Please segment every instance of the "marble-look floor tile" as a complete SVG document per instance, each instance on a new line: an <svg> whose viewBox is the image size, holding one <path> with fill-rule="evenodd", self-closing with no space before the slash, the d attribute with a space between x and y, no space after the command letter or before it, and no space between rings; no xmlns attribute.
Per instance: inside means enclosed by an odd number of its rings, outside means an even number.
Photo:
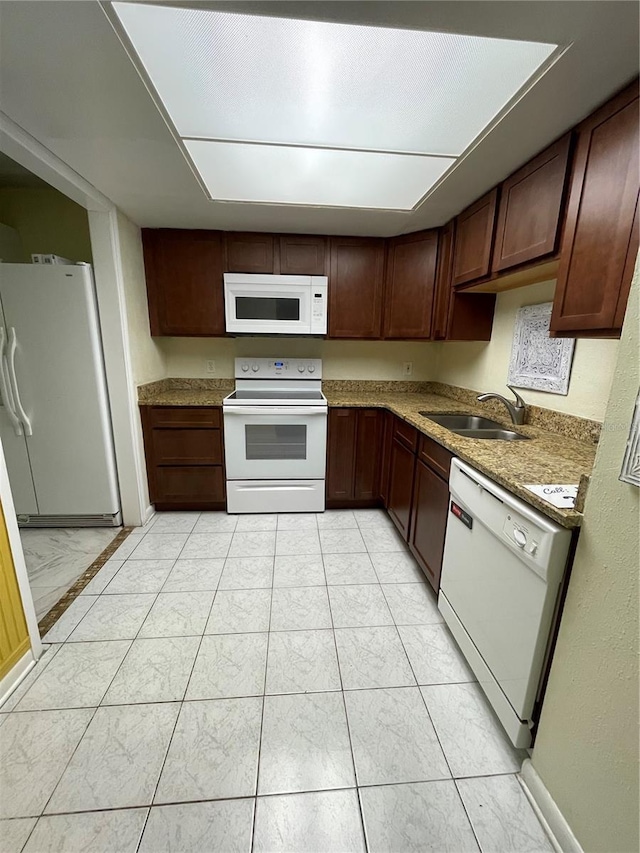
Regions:
<svg viewBox="0 0 640 853"><path fill-rule="evenodd" d="M415 560L407 551L403 552L370 553L371 558L377 577L381 584L402 583L425 583L425 576Z"/></svg>
<svg viewBox="0 0 640 853"><path fill-rule="evenodd" d="M257 798L253 851L256 853L289 853L295 851L313 853L366 853L356 790L335 790Z"/></svg>
<svg viewBox="0 0 640 853"><path fill-rule="evenodd" d="M222 634L205 636L202 641L188 686L186 696L186 700L215 699L262 695L264 691L267 650L267 633L249 633L247 634Z"/></svg>
<svg viewBox="0 0 640 853"><path fill-rule="evenodd" d="M26 676L0 707L0 720L2 715L8 713L13 710L39 677L43 674L58 652L62 647L61 643L53 645L45 646L45 650L39 659Z"/></svg>
<svg viewBox="0 0 640 853"><path fill-rule="evenodd" d="M126 562L102 592L106 594L159 593L167 579L175 561L171 560L132 560Z"/></svg>
<svg viewBox="0 0 640 853"><path fill-rule="evenodd" d="M156 534L153 532L146 534L128 558L134 560L147 560L170 559L174 560L178 558L186 543L189 535L185 533L160 533Z"/></svg>
<svg viewBox="0 0 640 853"><path fill-rule="evenodd" d="M269 531L276 531L278 516L274 513L270 514L244 514L239 516L237 521L236 532Z"/></svg>
<svg viewBox="0 0 640 853"><path fill-rule="evenodd" d="M0 732L0 818L36 816L42 812L93 715L93 710L85 709L16 713L5 716Z"/></svg>
<svg viewBox="0 0 640 853"><path fill-rule="evenodd" d="M141 528L136 528L136 530L132 531L112 555L110 559L113 560L121 560L123 561L129 558L133 552L141 542L145 534Z"/></svg>
<svg viewBox="0 0 640 853"><path fill-rule="evenodd" d="M69 642L76 642L123 639L134 639L148 614L156 598L155 594L130 594L126 595L101 595L91 609L74 630L69 637ZM77 598L77 601L86 599Z"/></svg>
<svg viewBox="0 0 640 853"><path fill-rule="evenodd" d="M119 533L119 528L40 528L36 529L22 528L20 533L31 589L63 587L61 595L69 589L115 537Z"/></svg>
<svg viewBox="0 0 640 853"><path fill-rule="evenodd" d="M279 556L275 557L273 587L324 586L326 582L322 555L316 554L314 555L286 556Z"/></svg>
<svg viewBox="0 0 640 853"><path fill-rule="evenodd" d="M275 530L271 531L256 531L240 532L236 531L233 535L228 557L248 557L271 556L275 555L276 535Z"/></svg>
<svg viewBox="0 0 640 853"><path fill-rule="evenodd" d="M1 847L2 853L21 853L27 840L32 830L36 823L37 818L13 818L15 819L0 820L0 831Z"/></svg>
<svg viewBox="0 0 640 853"><path fill-rule="evenodd" d="M115 575L124 564L124 560L119 560L109 559L87 585L83 589L79 595L98 595L103 592L106 587Z"/></svg>
<svg viewBox="0 0 640 853"><path fill-rule="evenodd" d="M249 853L251 845L254 805L252 798L211 802L191 803L162 806L154 806L151 810L138 853L159 853L173 851L177 853Z"/></svg>
<svg viewBox="0 0 640 853"><path fill-rule="evenodd" d="M305 587L299 588L290 587L273 589L271 616L271 631L305 630L331 628L332 624L326 587Z"/></svg>
<svg viewBox="0 0 640 853"><path fill-rule="evenodd" d="M341 692L265 696L258 788L258 794L296 792L353 786L355 782L346 717Z"/></svg>
<svg viewBox="0 0 640 853"><path fill-rule="evenodd" d="M393 523L386 511L379 509L358 509L353 512L359 529L372 528L378 529L381 528L393 528Z"/></svg>
<svg viewBox="0 0 640 853"><path fill-rule="evenodd" d="M193 530L194 533L233 533L236 528L238 516L233 515L229 515L225 512L202 512Z"/></svg>
<svg viewBox="0 0 640 853"><path fill-rule="evenodd" d="M204 634L216 634L260 632L264 632L269 630L271 608L271 589L239 589L235 590L219 590L216 595Z"/></svg>
<svg viewBox="0 0 640 853"><path fill-rule="evenodd" d="M554 849L516 777L512 775L480 777L458 780L456 784L480 844L482 850L494 853L553 853Z"/></svg>
<svg viewBox="0 0 640 853"><path fill-rule="evenodd" d="M436 624L443 622L443 618L437 607L436 595L425 583L421 584L414 583L402 584L393 583L389 584L382 584L382 589L395 622L398 625Z"/></svg>
<svg viewBox="0 0 640 853"><path fill-rule="evenodd" d="M276 548L275 553L279 556L295 556L315 554L321 554L320 543L317 530L312 529L299 531L278 529L276 539Z"/></svg>
<svg viewBox="0 0 640 853"><path fill-rule="evenodd" d="M25 853L95 853L135 853L140 839L147 815L147 808L132 809L46 816L40 819L25 849Z"/></svg>
<svg viewBox="0 0 640 853"><path fill-rule="evenodd" d="M317 514L317 525L320 530L339 529L357 529L358 526L353 511L349 510L325 510L325 512Z"/></svg>
<svg viewBox="0 0 640 853"><path fill-rule="evenodd" d="M193 531L194 527L200 516L200 512L161 512L156 513L147 531L155 534L162 533L189 533Z"/></svg>
<svg viewBox="0 0 640 853"><path fill-rule="evenodd" d="M216 591L224 565L224 559L179 559L174 565L162 589L163 592L212 591Z"/></svg>
<svg viewBox="0 0 640 853"><path fill-rule="evenodd" d="M341 684L333 632L329 630L314 630L310 631L272 632L269 643L266 689L267 694L292 693L301 693L340 690Z"/></svg>
<svg viewBox="0 0 640 853"><path fill-rule="evenodd" d="M405 688L349 691L344 693L359 785L373 785L404 782L427 781L451 777L446 761L418 688Z"/></svg>
<svg viewBox="0 0 640 853"><path fill-rule="evenodd" d="M203 635L208 619L215 592L200 591L200 592L164 593L159 594L137 636L142 638Z"/></svg>
<svg viewBox="0 0 640 853"><path fill-rule="evenodd" d="M371 688L413 686L416 682L403 647L395 627L376 627L374 628L354 628L336 629L335 635L344 690Z"/></svg>
<svg viewBox="0 0 640 853"><path fill-rule="evenodd" d="M73 631L98 600L97 596L78 596L64 612L44 637L43 641L47 643L61 643L67 640Z"/></svg>
<svg viewBox="0 0 640 853"><path fill-rule="evenodd" d="M362 585L329 586L328 590L334 627L359 627L393 625L393 620L380 586L376 584Z"/></svg>
<svg viewBox="0 0 640 853"><path fill-rule="evenodd" d="M68 765L45 810L47 814L76 811L123 808L150 804L180 707L178 703L112 706L98 708L82 740Z"/></svg>
<svg viewBox="0 0 640 853"><path fill-rule="evenodd" d="M284 530L297 531L316 530L318 526L315 513L280 513L277 517L277 530Z"/></svg>
<svg viewBox="0 0 640 853"><path fill-rule="evenodd" d="M53 607L57 604L73 583L72 584L52 587L35 587L31 588L34 607L38 621L46 616Z"/></svg>
<svg viewBox="0 0 640 853"><path fill-rule="evenodd" d="M433 853L480 853L472 829L453 781L432 781L420 783L361 788L360 792L366 836L370 853L387 853L391 851L401 851L405 853L422 853L427 850Z"/></svg>
<svg viewBox="0 0 640 853"><path fill-rule="evenodd" d="M139 639L135 640L102 701L102 705L111 705L181 701L184 697L191 672L200 643L200 638L195 636L149 639Z"/></svg>
<svg viewBox="0 0 640 853"><path fill-rule="evenodd" d="M231 532L220 532L218 533L194 533L190 534L179 556L182 559L224 559L228 555L233 535Z"/></svg>
<svg viewBox="0 0 640 853"><path fill-rule="evenodd" d="M476 680L448 629L443 623L433 625L420 625L400 626L398 630L419 685L442 684L472 682Z"/></svg>
<svg viewBox="0 0 640 853"><path fill-rule="evenodd" d="M361 531L368 553L406 552L406 544L399 535L394 528L390 527L386 528L362 528Z"/></svg>
<svg viewBox="0 0 640 853"><path fill-rule="evenodd" d="M262 698L249 698L188 702L183 704L155 797L155 803L254 796L255 792L262 710Z"/></svg>
<svg viewBox="0 0 640 853"><path fill-rule="evenodd" d="M95 707L99 704L130 647L130 640L65 644L51 663L24 696L18 704L16 710L21 711L30 711L85 707Z"/></svg>
<svg viewBox="0 0 640 853"><path fill-rule="evenodd" d="M327 584L332 585L355 584L376 584L378 581L369 555L365 553L358 553L354 554L324 554L323 559Z"/></svg>
<svg viewBox="0 0 640 853"><path fill-rule="evenodd" d="M272 584L274 559L271 555L261 557L229 558L225 561L224 568L219 583L219 590L270 588Z"/></svg>
<svg viewBox="0 0 640 853"><path fill-rule="evenodd" d="M517 750L512 747L478 684L448 684L421 688L430 715L454 777L476 776L518 772L527 753L523 750Z"/></svg>
<svg viewBox="0 0 640 853"><path fill-rule="evenodd" d="M319 529L321 549L323 554L341 554L366 553L365 544L359 529Z"/></svg>

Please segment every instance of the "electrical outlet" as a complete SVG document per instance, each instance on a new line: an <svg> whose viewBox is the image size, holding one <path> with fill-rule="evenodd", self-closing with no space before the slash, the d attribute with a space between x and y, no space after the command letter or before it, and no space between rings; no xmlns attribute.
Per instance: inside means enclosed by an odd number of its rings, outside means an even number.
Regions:
<svg viewBox="0 0 640 853"><path fill-rule="evenodd" d="M211 374L216 372L215 371L215 360L207 360L206 363L206 372Z"/></svg>
<svg viewBox="0 0 640 853"><path fill-rule="evenodd" d="M405 362L404 364L403 362L403 367L402 372L403 376L411 376L413 371L413 366L412 362Z"/></svg>

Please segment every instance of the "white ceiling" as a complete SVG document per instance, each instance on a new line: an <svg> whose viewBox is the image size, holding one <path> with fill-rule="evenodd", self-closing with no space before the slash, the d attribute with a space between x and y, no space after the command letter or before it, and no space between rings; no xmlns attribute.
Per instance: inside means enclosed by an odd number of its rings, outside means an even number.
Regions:
<svg viewBox="0 0 640 853"><path fill-rule="evenodd" d="M76 2L0 2L0 95L4 112L120 207L133 220L142 226L365 234L387 236L442 224L560 135L638 73L638 4L634 2L525 2L463 2L241 2L198 3L197 6L287 17L398 27L572 45L536 85L456 167L416 211L408 212L342 209L209 201L99 3L88 0Z"/></svg>

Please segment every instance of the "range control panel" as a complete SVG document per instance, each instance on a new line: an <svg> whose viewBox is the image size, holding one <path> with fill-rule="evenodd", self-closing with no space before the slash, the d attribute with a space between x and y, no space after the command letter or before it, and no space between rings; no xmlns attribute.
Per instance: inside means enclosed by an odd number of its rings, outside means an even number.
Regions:
<svg viewBox="0 0 640 853"><path fill-rule="evenodd" d="M322 359L287 358L283 359L273 358L236 358L235 363L235 378L258 378L262 379L283 378L291 380L298 379L322 379Z"/></svg>

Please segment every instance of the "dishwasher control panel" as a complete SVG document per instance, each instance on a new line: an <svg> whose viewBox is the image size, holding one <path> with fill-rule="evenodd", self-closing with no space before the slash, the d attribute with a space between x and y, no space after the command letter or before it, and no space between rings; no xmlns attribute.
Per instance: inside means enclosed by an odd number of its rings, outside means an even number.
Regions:
<svg viewBox="0 0 640 853"><path fill-rule="evenodd" d="M538 551L541 537L544 533L517 514L512 512L508 512L505 517L503 528L503 532L510 542L530 556L534 557Z"/></svg>

